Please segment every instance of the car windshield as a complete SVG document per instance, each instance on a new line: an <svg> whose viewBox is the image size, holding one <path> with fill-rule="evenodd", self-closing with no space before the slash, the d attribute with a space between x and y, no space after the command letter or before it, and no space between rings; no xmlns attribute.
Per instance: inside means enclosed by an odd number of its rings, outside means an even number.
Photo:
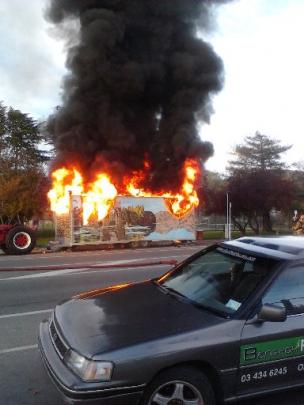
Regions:
<svg viewBox="0 0 304 405"><path fill-rule="evenodd" d="M265 260L220 247L203 254L197 258L158 280L159 284L164 288L178 295L186 298L196 305L204 307L224 315L230 315L239 309L242 304L256 288L268 273L270 265L269 260Z"/></svg>

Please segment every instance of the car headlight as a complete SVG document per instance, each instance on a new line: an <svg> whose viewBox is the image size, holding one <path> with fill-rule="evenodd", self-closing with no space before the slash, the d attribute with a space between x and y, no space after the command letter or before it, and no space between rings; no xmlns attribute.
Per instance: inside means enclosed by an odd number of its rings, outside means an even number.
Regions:
<svg viewBox="0 0 304 405"><path fill-rule="evenodd" d="M110 381L112 376L113 368L113 363L109 362L89 360L72 350L69 350L64 359L67 366L76 374L82 379L89 382L98 381Z"/></svg>

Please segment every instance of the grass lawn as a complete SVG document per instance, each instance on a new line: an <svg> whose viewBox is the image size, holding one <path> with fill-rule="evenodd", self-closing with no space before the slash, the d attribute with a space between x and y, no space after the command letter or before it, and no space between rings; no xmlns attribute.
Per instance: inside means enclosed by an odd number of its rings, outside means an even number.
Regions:
<svg viewBox="0 0 304 405"><path fill-rule="evenodd" d="M46 247L49 242L50 241L55 239L55 234L53 230L45 230L41 231L37 231L37 247ZM224 239L224 231L212 230L208 230L203 232L203 240ZM234 239L238 238L242 236L240 232L238 231L233 231L232 234L232 239ZM274 234L263 234L260 236L275 236L278 234L276 233ZM251 232L247 232L246 236L252 236L255 235ZM285 233L281 233L281 235L286 234L284 235L289 234L286 232Z"/></svg>
<svg viewBox="0 0 304 405"><path fill-rule="evenodd" d="M203 239L205 240L216 239L224 239L224 231L215 231L209 230L211 231L203 231L204 235ZM287 232L283 232L277 233L278 232L270 233L266 233L262 232L260 236L279 236L291 234L291 231L285 231ZM240 237L243 236L239 231L233 231L232 234L232 239L235 239ZM254 232L247 231L245 236L254 236Z"/></svg>
<svg viewBox="0 0 304 405"><path fill-rule="evenodd" d="M55 239L55 235L54 231L50 230L45 230L41 231L38 231L37 234L37 241L36 246L38 247L42 247L42 248L47 246L48 242Z"/></svg>

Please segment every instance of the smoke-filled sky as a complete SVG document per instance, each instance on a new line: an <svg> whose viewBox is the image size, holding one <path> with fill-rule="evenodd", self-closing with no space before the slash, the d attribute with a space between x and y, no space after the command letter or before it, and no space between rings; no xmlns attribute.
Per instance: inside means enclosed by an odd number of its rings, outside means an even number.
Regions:
<svg viewBox="0 0 304 405"><path fill-rule="evenodd" d="M126 187L124 177L143 170L145 161L146 172L137 186L153 192L174 191L180 190L184 179L185 163L188 159L200 160L203 164L213 153L213 146L200 137L197 126L198 119L209 124L212 110L211 98L223 88L223 63L210 44L204 40L205 32L210 32L214 25L214 7L232 0L52 0L46 16L57 27L56 32L63 37L68 45L67 67L69 72L64 81L64 97L62 107L48 120L48 128L56 149L55 168L76 162L87 179L94 178L97 171L102 169L109 173L120 189ZM79 26L79 34L70 28L71 21ZM202 38L197 37L198 26L202 32Z"/></svg>
<svg viewBox="0 0 304 405"><path fill-rule="evenodd" d="M302 116L302 95L304 91L304 60L302 49L304 4L302 0L249 0L237 0L219 8L217 22L217 30L207 36L224 62L226 74L224 90L214 97L214 114L209 125L201 128L202 138L214 143L216 155L207 162L207 169L224 171L232 147L245 136L253 134L257 130L295 146L285 156L289 162L303 160L304 143L302 139L304 127ZM47 2L43 0L33 0L25 4L24 0L1 1L0 6L1 23L0 28L0 99L7 105L11 105L40 119L48 116L56 105L60 104L61 82L65 70L64 63L65 57L63 43L58 40L52 26L43 19L43 11Z"/></svg>

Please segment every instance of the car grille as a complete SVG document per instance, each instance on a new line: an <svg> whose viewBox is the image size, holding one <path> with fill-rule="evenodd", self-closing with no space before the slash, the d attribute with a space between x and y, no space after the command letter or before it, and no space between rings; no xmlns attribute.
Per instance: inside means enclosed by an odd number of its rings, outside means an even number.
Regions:
<svg viewBox="0 0 304 405"><path fill-rule="evenodd" d="M68 350L68 347L61 338L57 331L53 319L50 323L49 330L50 328L50 333L53 344L59 356L62 358L64 357Z"/></svg>

